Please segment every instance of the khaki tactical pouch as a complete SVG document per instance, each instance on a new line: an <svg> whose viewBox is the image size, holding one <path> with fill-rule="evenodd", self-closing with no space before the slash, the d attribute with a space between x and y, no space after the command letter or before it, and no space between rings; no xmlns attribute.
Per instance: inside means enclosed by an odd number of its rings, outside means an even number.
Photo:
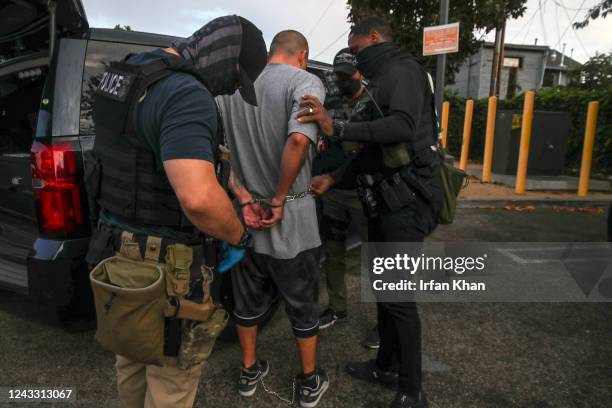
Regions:
<svg viewBox="0 0 612 408"><path fill-rule="evenodd" d="M193 259L193 252L191 248L183 244L173 244L166 247L166 255L165 259L166 269L166 283L167 295L171 297L181 296L180 297L187 295L189 291L190 275L190 270Z"/></svg>
<svg viewBox="0 0 612 408"><path fill-rule="evenodd" d="M94 296L97 320L96 340L106 349L134 361L150 364L162 365L164 338L164 318L163 309L166 302L165 275L163 266L156 263L134 260L122 255L118 255L101 261L90 273L90 279Z"/></svg>

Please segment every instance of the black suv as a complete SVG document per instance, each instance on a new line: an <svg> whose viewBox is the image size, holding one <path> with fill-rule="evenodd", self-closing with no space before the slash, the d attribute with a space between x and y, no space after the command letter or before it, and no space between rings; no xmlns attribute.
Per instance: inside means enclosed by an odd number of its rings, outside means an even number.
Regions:
<svg viewBox="0 0 612 408"><path fill-rule="evenodd" d="M84 257L88 246L91 228L83 181L83 152L92 148L95 135L91 112L92 92L107 64L128 54L167 46L177 37L109 29L90 29L80 0L11 0L0 3L0 286L35 297L57 310L59 319L78 317L93 317L92 300ZM312 62L310 70L323 78L330 65Z"/></svg>

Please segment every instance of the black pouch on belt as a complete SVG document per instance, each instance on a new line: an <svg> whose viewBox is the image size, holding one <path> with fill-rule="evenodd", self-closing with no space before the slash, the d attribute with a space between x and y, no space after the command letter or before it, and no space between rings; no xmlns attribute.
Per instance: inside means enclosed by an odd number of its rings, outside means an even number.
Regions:
<svg viewBox="0 0 612 408"><path fill-rule="evenodd" d="M403 207L403 204L393 188L387 180L380 181L379 187L380 193L386 205L390 212L395 212L399 210Z"/></svg>
<svg viewBox="0 0 612 408"><path fill-rule="evenodd" d="M416 197L414 192L412 190L401 177L399 172L393 175L392 180L393 187L400 201L404 206L415 200Z"/></svg>
<svg viewBox="0 0 612 408"><path fill-rule="evenodd" d="M112 257L115 253L113 246L113 236L111 231L106 228L99 228L93 232L92 238L89 245L88 251L85 258L86 263L92 267L96 265L106 258Z"/></svg>
<svg viewBox="0 0 612 408"><path fill-rule="evenodd" d="M181 344L181 320L176 318L166 318L165 330L164 355L170 357L176 357L178 356Z"/></svg>

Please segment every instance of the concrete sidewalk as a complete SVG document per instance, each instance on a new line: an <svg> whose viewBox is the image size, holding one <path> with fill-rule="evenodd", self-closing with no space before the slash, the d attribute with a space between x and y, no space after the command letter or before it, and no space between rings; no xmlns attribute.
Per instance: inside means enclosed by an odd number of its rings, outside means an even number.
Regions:
<svg viewBox="0 0 612 408"><path fill-rule="evenodd" d="M517 194L512 186L496 183L481 183L481 165L470 164L467 172L470 176L468 184L460 193L458 206L464 208L475 208L493 206L505 206L509 205L532 206L592 207L608 207L612 201L612 194L609 190L605 192L591 190L586 197L579 197L576 190L571 191L550 189L550 190L527 191L523 194ZM608 182L599 181L599 184ZM556 185L548 183L553 187Z"/></svg>

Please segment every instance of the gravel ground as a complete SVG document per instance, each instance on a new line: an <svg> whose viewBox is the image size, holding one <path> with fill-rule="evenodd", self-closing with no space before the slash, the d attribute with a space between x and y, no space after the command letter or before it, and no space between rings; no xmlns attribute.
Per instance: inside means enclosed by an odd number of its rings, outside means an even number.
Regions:
<svg viewBox="0 0 612 408"><path fill-rule="evenodd" d="M612 407L612 304L488 304L424 304L420 306L423 325L424 385L431 407ZM113 357L95 344L92 330L72 333L42 322L34 316L38 309L22 299L5 293L0 293L0 386L77 386L79 407L117 407ZM375 305L360 302L358 268L359 250L347 254L352 271L348 277L350 320L320 333L320 364L330 374L331 386L320 407L386 407L394 396L391 391L353 380L343 372L346 361L373 358L375 353L364 349L358 344L375 323ZM527 222L539 233L538 240L560 241L565 240L603 241L604 215L563 213L541 210L530 213L516 213L500 210L464 210L454 226L440 228L432 239L504 240L513 228L519 232ZM246 400L238 396L236 388L240 354L236 344L219 343L204 372L196 403L196 407L280 407L284 404L260 388L252 399ZM259 356L271 360L271 370L265 385L285 398L291 394L291 380L298 370L298 359L289 324L281 307L273 320L260 334ZM569 231L583 230L579 236L568 236Z"/></svg>

